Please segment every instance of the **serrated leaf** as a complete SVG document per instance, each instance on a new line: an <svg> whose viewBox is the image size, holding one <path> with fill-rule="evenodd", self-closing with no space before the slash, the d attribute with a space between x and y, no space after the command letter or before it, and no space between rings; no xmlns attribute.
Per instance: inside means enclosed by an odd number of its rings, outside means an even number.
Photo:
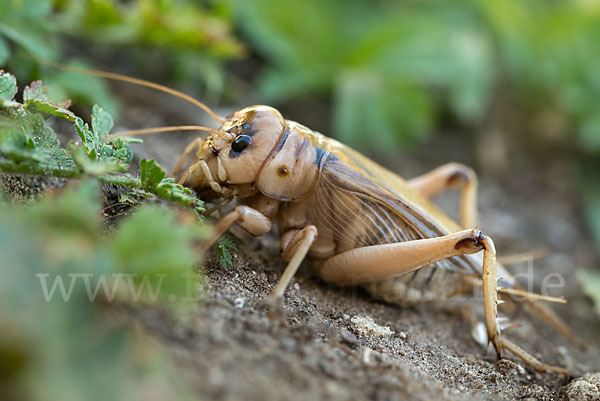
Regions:
<svg viewBox="0 0 600 401"><path fill-rule="evenodd" d="M233 256L232 251L237 251L237 247L236 243L232 240L226 237L221 237L217 243L216 249L217 255L217 259L220 265L224 267L232 267L233 263Z"/></svg>
<svg viewBox="0 0 600 401"><path fill-rule="evenodd" d="M143 188L152 190L158 186L166 175L164 171L158 165L155 160L151 159L149 160L145 159L141 159L139 164L140 174L140 178Z"/></svg>
<svg viewBox="0 0 600 401"><path fill-rule="evenodd" d="M26 103L30 101L35 101L50 102L47 95L46 91L43 85L41 80L32 82L29 86L25 86L23 93L23 99Z"/></svg>
<svg viewBox="0 0 600 401"><path fill-rule="evenodd" d="M52 170L57 174L62 171L66 173L66 172L71 171L76 171L77 165L76 165L70 152L67 149L59 148L48 150L49 157L46 160L39 163L41 168L44 170ZM74 176L71 173L70 176Z"/></svg>
<svg viewBox="0 0 600 401"><path fill-rule="evenodd" d="M60 102L56 102L50 99L47 92L47 88L43 84L41 80L32 82L29 86L25 86L23 93L23 99L25 103L34 102L38 102L45 103L49 105L54 106L58 108L68 108L70 105L70 101Z"/></svg>
<svg viewBox="0 0 600 401"><path fill-rule="evenodd" d="M27 113L26 117L23 121L23 128L25 133L33 139L35 147L43 149L51 149L58 148L60 144L55 132L50 128L46 126L44 118L39 114Z"/></svg>
<svg viewBox="0 0 600 401"><path fill-rule="evenodd" d="M193 206L196 211L200 212L204 211L204 203L196 197L190 189L174 182L174 178L164 178L154 190L154 193L163 198L171 201L179 203L185 206Z"/></svg>
<svg viewBox="0 0 600 401"><path fill-rule="evenodd" d="M174 178L164 178L166 174L154 160L141 159L140 162L140 179L142 188L162 198L170 201L179 203L185 206L193 206L196 211L200 212L204 210L204 203L196 197L190 189L174 182Z"/></svg>
<svg viewBox="0 0 600 401"><path fill-rule="evenodd" d="M112 128L114 123L112 116L101 107L97 105L94 105L92 111L92 130L97 137L102 137L108 134Z"/></svg>
<svg viewBox="0 0 600 401"><path fill-rule="evenodd" d="M17 92L17 83L16 79L12 74L6 73L0 70L0 98L7 100L12 100Z"/></svg>
<svg viewBox="0 0 600 401"><path fill-rule="evenodd" d="M45 103L41 102L29 102L29 106L32 110L34 112L38 111L47 113L66 120L73 122L77 116L71 111L61 107L57 107L50 104Z"/></svg>
<svg viewBox="0 0 600 401"><path fill-rule="evenodd" d="M2 135L0 138L0 149L5 156L10 159L19 162L27 160L38 162L52 163L51 159L52 155L50 151L58 148L59 142L53 130L45 125L45 121L40 114L26 113L22 118L18 119L5 118L6 125L0 127L0 131Z"/></svg>
<svg viewBox="0 0 600 401"><path fill-rule="evenodd" d="M125 163L130 163L133 157L133 153L131 149L123 138L110 138L106 143L111 146L112 152L112 157L120 160Z"/></svg>
<svg viewBox="0 0 600 401"><path fill-rule="evenodd" d="M76 165L83 171L88 174L95 176L99 176L116 173L122 173L126 172L128 168L127 164L121 162L115 159L98 160L95 149L90 152L87 152L84 146L73 144L75 143L70 143L68 148L73 156L73 159Z"/></svg>
<svg viewBox="0 0 600 401"><path fill-rule="evenodd" d="M47 88L39 80L33 82L24 88L23 95L24 103L29 106L32 112L36 112L38 111L47 113L67 120L72 122L76 118L75 114L66 109L70 106L70 101L60 102L56 102L50 99L47 92Z"/></svg>
<svg viewBox="0 0 600 401"><path fill-rule="evenodd" d="M79 136L84 143L88 145L92 144L95 139L89 128L88 124L83 121L80 117L76 117L74 121L74 124L77 132Z"/></svg>

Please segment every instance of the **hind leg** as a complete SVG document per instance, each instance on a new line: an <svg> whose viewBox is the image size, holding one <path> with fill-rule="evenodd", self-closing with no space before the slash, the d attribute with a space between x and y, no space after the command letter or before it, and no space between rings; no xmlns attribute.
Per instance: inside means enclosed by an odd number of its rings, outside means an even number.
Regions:
<svg viewBox="0 0 600 401"><path fill-rule="evenodd" d="M435 196L450 189L457 188L461 188L460 215L460 223L463 228L476 227L477 211L477 176L471 168L458 163L448 163L437 168L428 173L412 179L408 181L408 185L420 192L425 198L430 198Z"/></svg>
<svg viewBox="0 0 600 401"><path fill-rule="evenodd" d="M346 285L359 284L377 281L407 273L443 259L483 251L483 268L482 272L485 318L488 337L500 357L502 349L499 336L499 330L497 322L497 303L496 254L494 245L491 239L476 229L471 229L440 237L364 247L350 250L327 259L321 267L320 274L325 281Z"/></svg>
<svg viewBox="0 0 600 401"><path fill-rule="evenodd" d="M327 259L320 268L320 274L325 281L331 282L343 285L362 284L382 280L407 273L449 257L475 253L483 251L483 267L482 274L485 322L488 341L492 343L498 355L505 349L519 357L534 369L542 371L552 371L567 375L566 370L541 363L528 353L513 343L500 337L500 331L498 323L497 308L496 252L492 240L476 229L471 229L440 237L389 244L371 246L350 250Z"/></svg>

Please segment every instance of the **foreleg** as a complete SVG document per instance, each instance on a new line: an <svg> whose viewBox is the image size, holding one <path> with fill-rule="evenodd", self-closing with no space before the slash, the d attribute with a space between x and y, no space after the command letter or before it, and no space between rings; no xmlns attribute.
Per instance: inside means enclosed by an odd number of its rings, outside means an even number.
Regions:
<svg viewBox="0 0 600 401"><path fill-rule="evenodd" d="M271 220L258 211L247 206L240 205L236 207L215 224L211 238L201 244L199 250L204 253L207 250L234 224L238 224L252 234L258 236L266 234L271 230L272 224Z"/></svg>
<svg viewBox="0 0 600 401"><path fill-rule="evenodd" d="M201 146L203 142L203 138L195 138L184 150L184 151L181 156L172 172L173 176L176 176L179 172L184 161L188 154L194 150L196 148Z"/></svg>

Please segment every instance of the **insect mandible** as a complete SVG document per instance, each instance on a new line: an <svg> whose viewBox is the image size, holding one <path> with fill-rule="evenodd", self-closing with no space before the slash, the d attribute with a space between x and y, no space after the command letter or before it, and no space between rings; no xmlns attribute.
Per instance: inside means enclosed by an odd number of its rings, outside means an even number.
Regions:
<svg viewBox="0 0 600 401"><path fill-rule="evenodd" d="M175 90L150 82L107 72L77 69L60 65L60 68L138 84L170 93L197 105L220 124L218 129L197 126L163 127L130 131L119 135L134 135L177 130L202 130L211 134L205 139L199 137L187 146L172 174L178 175L187 156L193 153L195 158L180 176L178 182L198 191L209 190L225 201L234 201L237 205L216 223L212 237L201 246L206 251L235 223L256 236L267 234L276 221L280 240L280 252L287 265L270 298L280 299L303 260L310 257L317 274L327 282L342 285L361 285L373 295L386 301L402 304L444 299L465 293L465 288L482 287L486 332L499 358L505 349L519 357L536 370L568 374L567 370L543 363L515 344L501 336L497 314L498 292L523 296L525 306L543 318L576 345L581 345L569 329L540 299L556 300L522 291L497 259L493 240L476 228L477 178L472 169L457 163L449 163L417 178L406 180L339 142L293 121L287 120L273 107L259 105L244 108L223 119L198 100ZM446 189L461 188L460 223L456 223L429 200ZM502 288L498 288L497 277L500 271Z"/></svg>

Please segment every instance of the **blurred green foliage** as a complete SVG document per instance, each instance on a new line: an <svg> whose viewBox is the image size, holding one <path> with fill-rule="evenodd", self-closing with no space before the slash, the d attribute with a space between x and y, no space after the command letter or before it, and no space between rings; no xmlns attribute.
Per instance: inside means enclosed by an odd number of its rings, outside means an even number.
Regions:
<svg viewBox="0 0 600 401"><path fill-rule="evenodd" d="M600 315L600 272L592 270L579 270L577 276L577 277L582 287L584 292L593 300L595 307L596 312Z"/></svg>
<svg viewBox="0 0 600 401"><path fill-rule="evenodd" d="M600 176L598 175L597 164L588 163L585 169L580 172L580 180L579 184L583 206L583 210L586 222L587 222L596 245L596 250L600 253ZM595 270L582 270L578 272L578 278L586 294L592 298L595 304L597 312L600 314L600 269L596 268Z"/></svg>
<svg viewBox="0 0 600 401"><path fill-rule="evenodd" d="M190 1L168 0L135 0L126 2L115 0L5 0L0 3L0 67L4 66L22 79L44 78L55 98L73 97L78 100L101 104L114 115L118 111L114 98L110 95L102 81L96 78L64 71L46 70L24 54L43 60L64 60L70 40L82 43L109 46L114 51L122 50L127 51L143 47L147 53L153 49L162 52L160 67L171 66L172 73L188 83L202 83L210 93L215 94L223 89L224 77L221 61L242 55L243 47L231 34L229 21L230 17L229 9L219 2L211 6ZM70 64L94 68L80 59L73 59Z"/></svg>
<svg viewBox="0 0 600 401"><path fill-rule="evenodd" d="M576 139L585 150L597 153L600 149L600 86L596 72L600 67L600 54L596 50L600 37L600 6L593 1L575 0L554 2L506 0L464 0L456 2L429 2L348 0L342 3L331 0L220 0L198 3L188 0L8 0L0 4L0 67L4 64L19 76L36 77L43 71L50 90L59 98L73 97L102 104L113 115L119 110L100 80L67 72L41 69L36 63L21 56L26 53L42 59L62 59L69 40L124 50L129 53L142 47L146 56L157 48L161 53L159 69L179 77L188 85L202 84L209 95L221 92L226 85L223 61L244 55L244 47L232 33L232 18L245 35L250 45L268 62L258 81L262 102L275 103L309 94L333 95L334 134L355 147L369 143L383 150L412 141L440 127L441 117L451 115L469 127L480 126L499 102L514 106L536 121L551 114L550 124L558 125L561 133L576 132ZM82 59L72 61L85 66Z"/></svg>
<svg viewBox="0 0 600 401"><path fill-rule="evenodd" d="M466 125L477 125L489 114L491 102L508 102L529 114L550 112L569 122L567 130L577 132L577 138L586 150L600 151L600 84L598 72L600 68L600 4L590 1L467 0L452 2L399 1L385 0L374 1L349 0L342 2L319 0L294 0L282 2L274 0L232 0L237 20L255 48L269 62L258 86L267 102L277 102L309 93L333 94L335 135L356 146L368 143L385 150L421 136L435 129L441 111L448 110Z"/></svg>
<svg viewBox="0 0 600 401"><path fill-rule="evenodd" d="M39 202L27 207L2 201L0 205L0 276L0 397L4 400L126 400L157 392L164 399L187 399L170 366L149 339L144 337L131 326L107 313L109 309L130 302L156 303L169 307L192 306L198 296L199 275L193 272L191 262L197 258L192 244L204 234L197 224L182 224L170 210L155 206L142 206L130 217L123 219L112 234L107 237L102 226L99 182L93 178L70 184L61 194L48 195Z"/></svg>
<svg viewBox="0 0 600 401"><path fill-rule="evenodd" d="M23 103L15 101L17 86L15 76L0 72L0 171L24 173L77 179L59 193L48 194L33 205L23 205L0 194L0 333L0 400L93 400L142 398L147 394L159 394L161 399L189 399L170 366L148 339L107 311L123 305L158 305L178 310L196 305L203 278L193 267L199 256L194 248L197 241L207 236L206 226L199 223L197 212L202 211L203 203L188 189L174 183L153 160L140 160L140 179L126 173L132 158L131 149L123 139L108 136L113 124L112 116L100 107L94 105L90 126L66 108L69 104L52 102L40 80L23 89ZM155 196L190 207L194 210L177 213L170 209L153 205L140 205L132 215L121 219L108 236L101 215L100 182L125 185L131 188L133 198ZM53 130L46 125L47 116L56 116L71 122L82 142L62 148Z"/></svg>

